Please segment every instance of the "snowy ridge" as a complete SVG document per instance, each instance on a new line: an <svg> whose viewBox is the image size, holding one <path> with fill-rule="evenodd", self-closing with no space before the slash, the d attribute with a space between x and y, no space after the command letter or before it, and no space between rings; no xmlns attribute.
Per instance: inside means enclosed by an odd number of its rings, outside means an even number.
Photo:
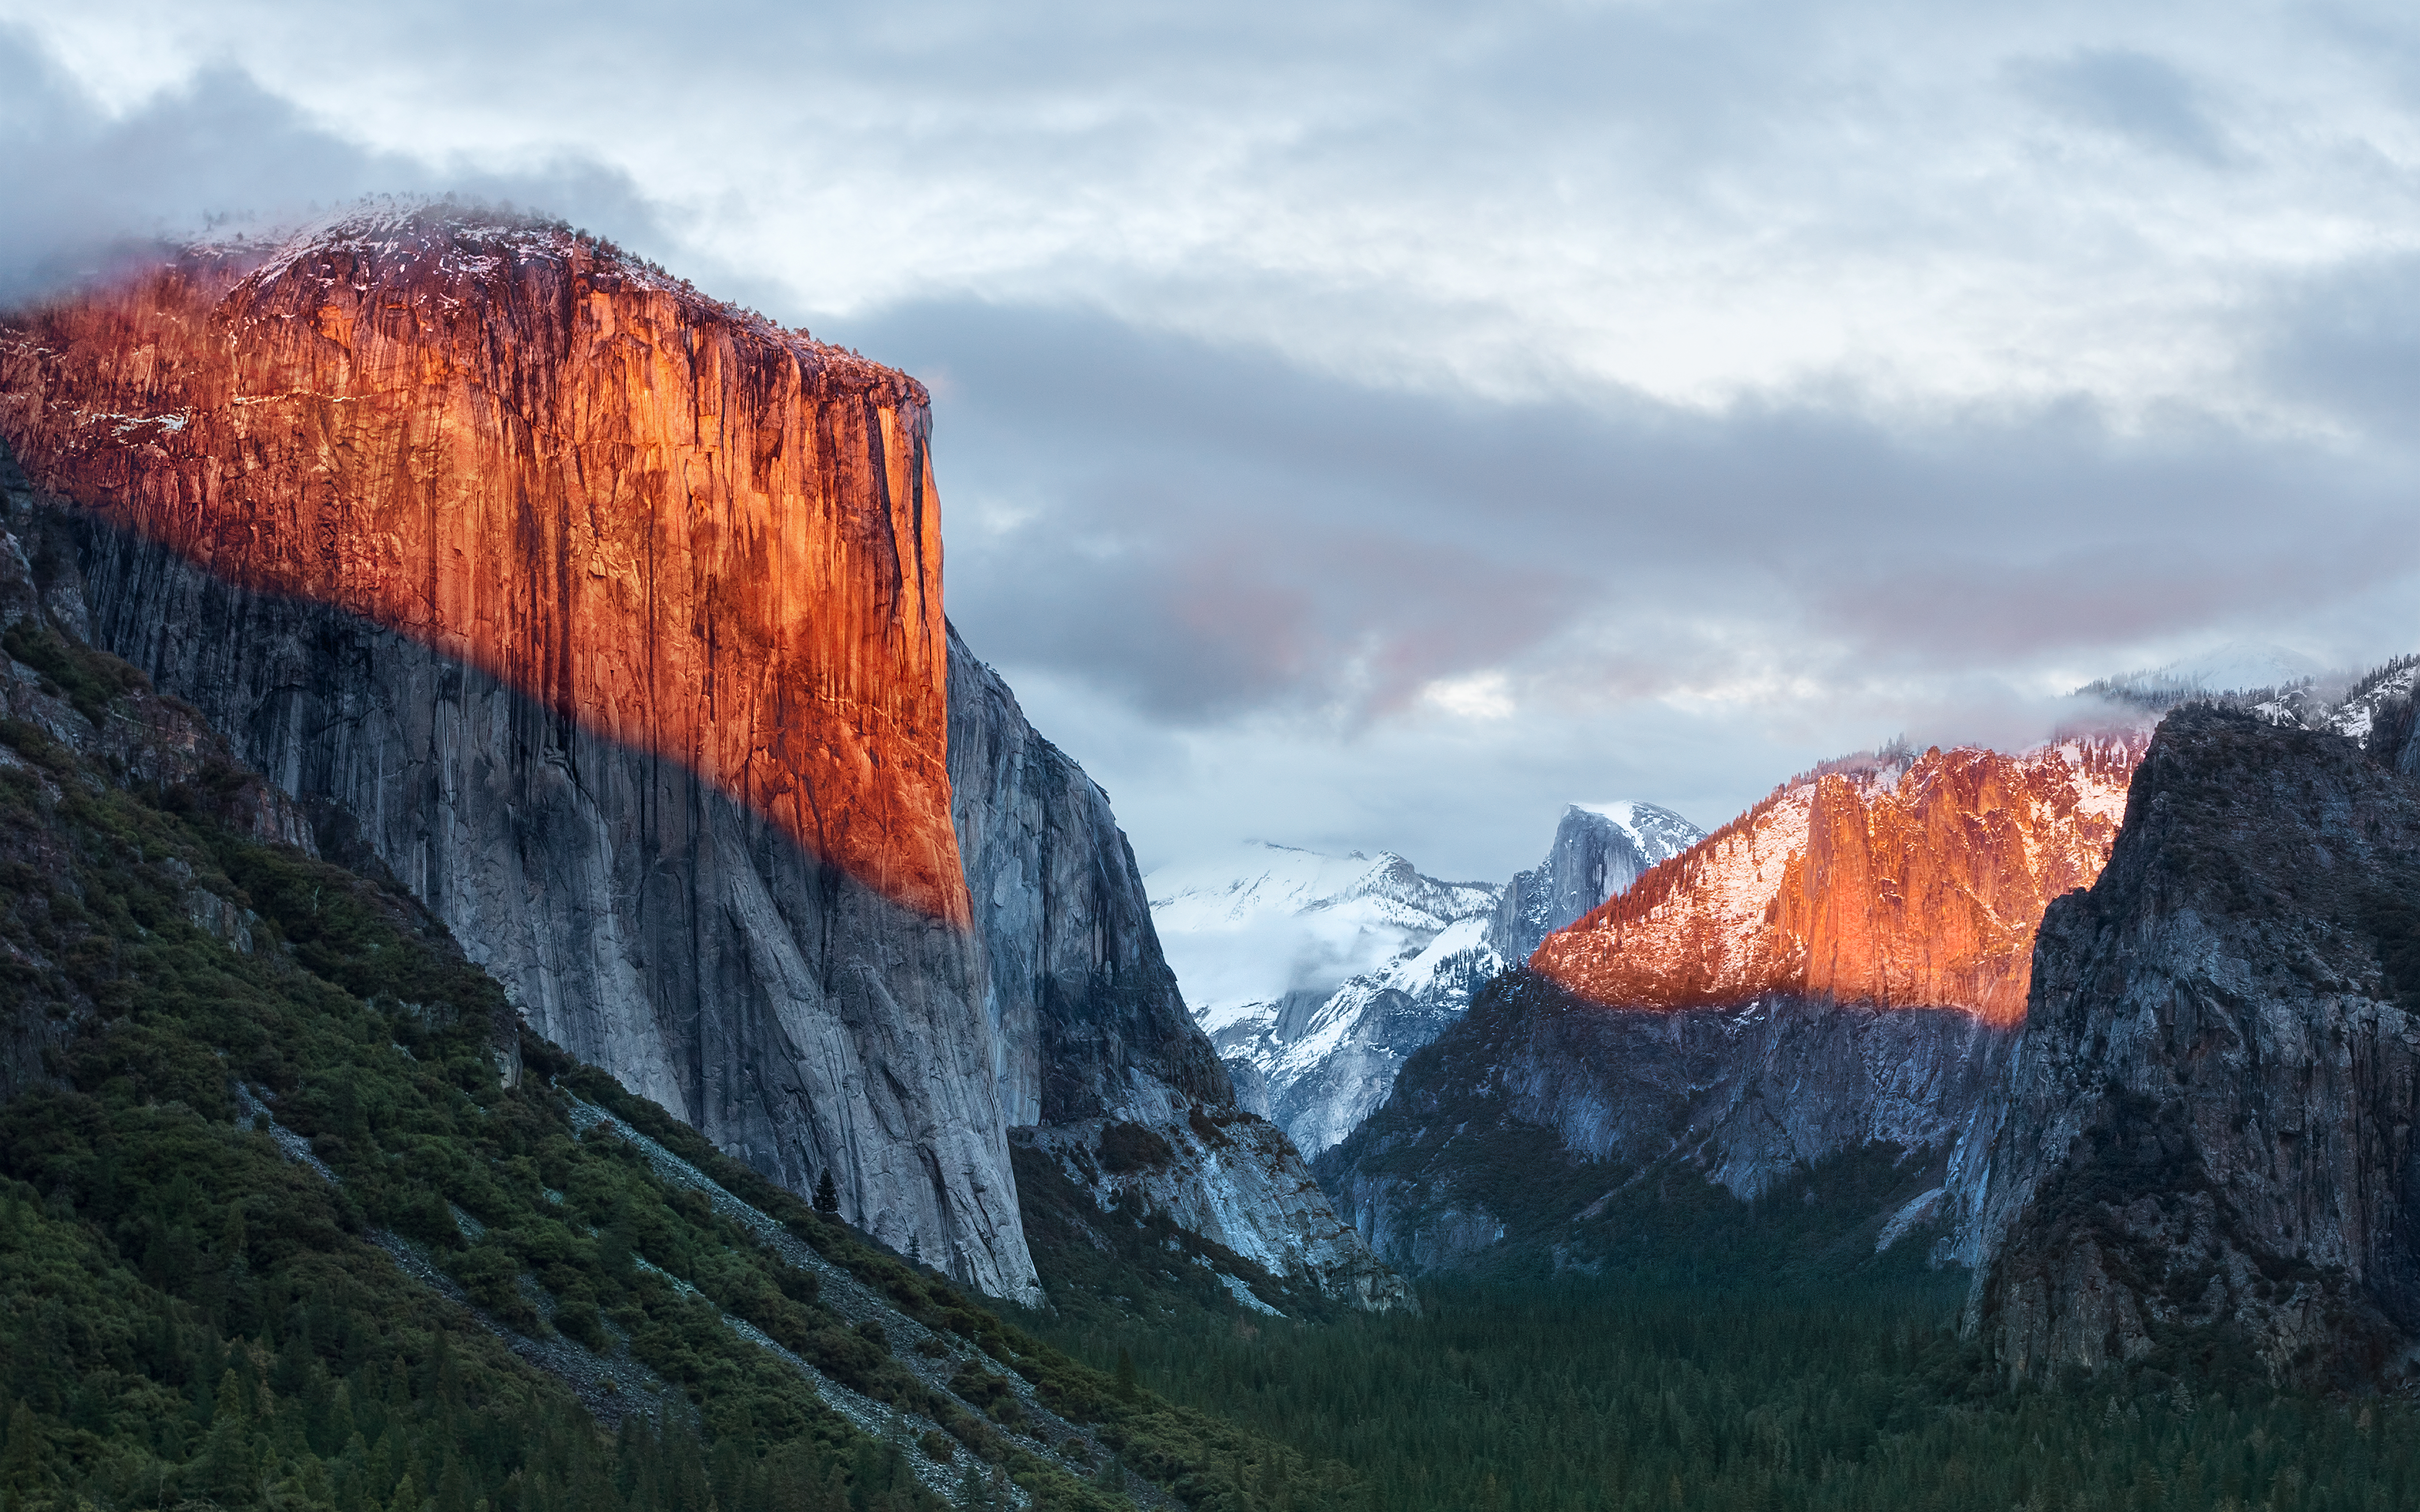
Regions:
<svg viewBox="0 0 2420 1512"><path fill-rule="evenodd" d="M1701 836L1686 819L1650 803L1571 805L1544 863L1504 886L1438 881L1395 852L1338 856L1257 841L1194 862L1162 868L1144 879L1161 944L1196 1019L1234 1074L1239 1099L1283 1127L1308 1156L1336 1144L1385 1099L1403 1062L1463 1012L1476 993L1498 973L1526 959L1543 933L1574 920Z"/></svg>
<svg viewBox="0 0 2420 1512"><path fill-rule="evenodd" d="M2123 703L2166 706L2194 698L2286 688L2324 677L2328 670L2309 656L2281 645L2237 641L2164 665L2099 680L2077 691L2082 694L2097 694Z"/></svg>
<svg viewBox="0 0 2420 1512"><path fill-rule="evenodd" d="M1493 911L1501 890L1486 884L1443 883L1420 874L1408 860L1391 853L1338 856L1253 841L1218 856L1161 869L1144 878L1155 925L1197 1021L1213 1038L1251 1017L1271 1018L1289 995L1332 992L1349 980L1383 972L1422 949L1435 935L1456 919Z"/></svg>
<svg viewBox="0 0 2420 1512"><path fill-rule="evenodd" d="M2342 678L2319 679L2291 688L2260 690L2248 704L2249 711L2274 724L2335 732L2366 746L2383 710L2410 700L2420 673L2420 656L2407 656L2391 661L2350 683Z"/></svg>
<svg viewBox="0 0 2420 1512"><path fill-rule="evenodd" d="M523 263L549 262L578 269L595 280L594 287L644 293L673 300L699 317L708 315L772 346L786 347L804 365L860 382L905 386L918 404L927 402L921 384L850 349L815 340L802 328L792 330L751 308L715 299L660 266L551 218L486 202L449 195L373 195L297 222L265 225L234 225L181 242L180 251L190 260L219 264L257 291L290 278L329 285L357 273L335 269L332 255L384 266L411 268L433 285L419 300L442 311L459 307L458 297L434 292L440 287L499 286Z"/></svg>

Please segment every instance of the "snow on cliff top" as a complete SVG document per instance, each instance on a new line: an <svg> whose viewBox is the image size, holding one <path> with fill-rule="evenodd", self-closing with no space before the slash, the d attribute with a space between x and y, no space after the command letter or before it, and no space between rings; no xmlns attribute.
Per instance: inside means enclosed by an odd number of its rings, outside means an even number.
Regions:
<svg viewBox="0 0 2420 1512"><path fill-rule="evenodd" d="M430 271L478 281L518 263L539 261L579 266L595 276L599 286L640 290L677 300L691 317L717 318L792 353L823 371L875 384L904 383L915 403L928 402L918 380L850 349L816 340L804 328L793 330L752 309L718 299L661 267L554 217L454 196L380 196L367 198L292 224L224 227L184 243L187 256L227 262L256 287L265 287L298 271L309 271L312 259L342 252L365 255L374 265L414 265L433 256Z"/></svg>
<svg viewBox="0 0 2420 1512"><path fill-rule="evenodd" d="M1604 818L1622 832L1650 864L1664 860L1688 848L1703 837L1704 831L1683 816L1658 805L1623 800L1606 803L1572 803L1569 808Z"/></svg>

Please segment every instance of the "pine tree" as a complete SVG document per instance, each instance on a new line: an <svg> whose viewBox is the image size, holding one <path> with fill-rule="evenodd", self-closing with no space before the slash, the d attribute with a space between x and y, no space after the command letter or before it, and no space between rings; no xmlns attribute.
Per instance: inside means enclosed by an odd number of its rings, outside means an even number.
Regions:
<svg viewBox="0 0 2420 1512"><path fill-rule="evenodd" d="M819 1213L835 1216L839 1211L839 1198L830 1170L828 1166L821 1174L815 1188L813 1199L813 1208Z"/></svg>

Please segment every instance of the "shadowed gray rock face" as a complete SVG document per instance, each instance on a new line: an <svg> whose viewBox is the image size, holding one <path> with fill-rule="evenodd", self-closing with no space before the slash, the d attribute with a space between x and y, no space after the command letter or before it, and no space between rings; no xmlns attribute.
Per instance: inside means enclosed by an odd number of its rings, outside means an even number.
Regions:
<svg viewBox="0 0 2420 1512"><path fill-rule="evenodd" d="M1162 954L1133 855L1104 794L1071 759L1032 729L1005 682L970 652L953 626L950 632L950 774L954 825L988 970L985 1007L1001 1041L1000 1100L1011 1127L1113 1117L1168 1122L1193 1103L1224 1106L1233 1100L1228 1073L1187 1013Z"/></svg>
<svg viewBox="0 0 2420 1512"><path fill-rule="evenodd" d="M1972 1141L1957 1176L1972 1211L1964 1244L1980 1265L1967 1317L2015 1378L2042 1379L2070 1365L2088 1369L2150 1353L2164 1332L2215 1328L2247 1340L2279 1380L2349 1381L2405 1367L2420 1325L2420 1177L2411 1140L2420 1092L2420 799L2407 772L2412 734L2409 702L2380 711L2367 753L2338 733L2280 728L2245 715L2189 706L2165 719L2133 780L2124 829L2096 887L2054 903L2038 935L2032 998L2012 1058L2005 1106Z"/></svg>
<svg viewBox="0 0 2420 1512"><path fill-rule="evenodd" d="M497 976L535 1028L685 1119L722 1148L800 1193L830 1168L850 1221L985 1292L1031 1301L1041 1297L1019 1219L1000 1099L1002 1065L985 1009L984 961L974 937L884 900L675 764L597 737L474 670L342 611L232 588L160 548L78 517L91 638L194 704L247 762L310 806L323 849L348 864L381 863L443 919L471 957Z"/></svg>
<svg viewBox="0 0 2420 1512"><path fill-rule="evenodd" d="M1460 1263L1505 1238L1545 1242L1604 1195L1591 1191L1563 1211L1539 1211L1518 1171L1498 1170L1485 1153L1492 1137L1529 1130L1566 1162L1604 1162L1621 1176L1685 1170L1743 1198L1758 1198L1808 1167L1872 1145L1898 1147L1920 1168L1948 1152L1994 1088L2009 1037L1962 1010L1875 1010L1792 997L1771 997L1735 1009L1671 1011L1606 1009L1574 997L1544 977L1522 968L1497 979L1459 1023L1411 1059L1387 1104L1317 1165L1340 1210L1388 1262L1422 1271Z"/></svg>
<svg viewBox="0 0 2420 1512"><path fill-rule="evenodd" d="M1133 858L1100 790L1025 722L1006 687L952 638L952 778L977 929L970 935L885 901L676 764L597 737L471 668L343 611L230 586L162 549L76 515L85 630L201 711L243 759L303 802L332 856L387 869L436 912L540 1032L685 1118L722 1148L801 1193L830 1168L850 1221L983 1290L1032 1303L1042 1298L1017 1210L1006 1133L1015 1124L1070 1159L1119 1119L1165 1129L1189 1160L1151 1177L1156 1204L1274 1273L1382 1306L1403 1288L1335 1217L1297 1153L1274 1127L1238 1129L1213 1149L1189 1132L1189 1110L1233 1106L1227 1072L1187 1015L1160 954Z"/></svg>
<svg viewBox="0 0 2420 1512"><path fill-rule="evenodd" d="M1067 755L1032 730L1006 684L951 633L950 763L954 817L988 970L984 1010L996 1033L998 1099L1020 1139L1046 1154L1104 1209L1133 1197L1289 1282L1302 1282L1339 1301L1379 1309L1404 1302L1408 1291L1339 1219L1284 1132L1238 1107L1228 1071L1188 1013L1159 945L1141 877L1104 794ZM1155 1158L1144 1165L1103 1155L1105 1134L1147 1130Z"/></svg>
<svg viewBox="0 0 2420 1512"><path fill-rule="evenodd" d="M1652 866L1681 853L1703 838L1703 831L1682 816L1650 803L1626 803L1597 808L1571 805L1565 809L1547 854L1539 867L1517 873L1506 887L1489 933L1489 945L1506 964L1524 964L1547 935L1575 922L1626 889Z"/></svg>

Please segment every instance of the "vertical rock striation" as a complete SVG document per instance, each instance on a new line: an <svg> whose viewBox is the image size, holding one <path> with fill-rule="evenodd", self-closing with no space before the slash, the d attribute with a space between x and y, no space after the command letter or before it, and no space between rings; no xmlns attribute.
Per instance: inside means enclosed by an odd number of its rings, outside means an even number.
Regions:
<svg viewBox="0 0 2420 1512"><path fill-rule="evenodd" d="M318 805L324 841L377 857L429 903L537 1027L795 1189L831 1169L850 1218L991 1293L1038 1297L1016 1211L983 978L948 801L946 630L923 390L902 376L746 315L556 227L397 210L344 217L276 248L196 251L130 285L17 317L0 332L0 436L81 520L92 637L194 703L279 786Z"/></svg>
<svg viewBox="0 0 2420 1512"><path fill-rule="evenodd" d="M1719 1007L1777 992L1883 1006L1962 1007L2002 1025L2023 1014L2034 931L2050 899L2093 881L2114 842L2139 738L2071 741L2017 756L1972 748L1849 760L1797 779L1539 948L1530 964L1582 996L1612 1006L1654 1008Z"/></svg>
<svg viewBox="0 0 2420 1512"><path fill-rule="evenodd" d="M2368 753L2337 733L2282 728L2246 715L2190 705L2164 721L2134 780L2122 836L2094 887L2054 903L2040 931L2028 1015L2013 1051L2006 1101L1974 1163L1971 1256L1982 1262L1967 1315L2014 1377L2035 1379L2149 1355L2164 1338L2225 1333L2247 1342L2278 1380L2362 1381L2407 1365L2420 1331L2420 1177L2411 1134L2420 1116L2420 796L2402 769L2411 725L2408 704L2383 710Z"/></svg>
<svg viewBox="0 0 2420 1512"><path fill-rule="evenodd" d="M1070 758L1031 728L1009 687L951 634L950 768L960 851L988 971L985 1010L995 1029L1000 1103L1020 1140L1083 1189L1102 1211L1135 1198L1287 1283L1305 1283L1337 1301L1376 1309L1400 1304L1408 1293L1339 1219L1282 1130L1237 1107L1227 1070L1191 1017L1163 955L1141 877L1105 795Z"/></svg>

